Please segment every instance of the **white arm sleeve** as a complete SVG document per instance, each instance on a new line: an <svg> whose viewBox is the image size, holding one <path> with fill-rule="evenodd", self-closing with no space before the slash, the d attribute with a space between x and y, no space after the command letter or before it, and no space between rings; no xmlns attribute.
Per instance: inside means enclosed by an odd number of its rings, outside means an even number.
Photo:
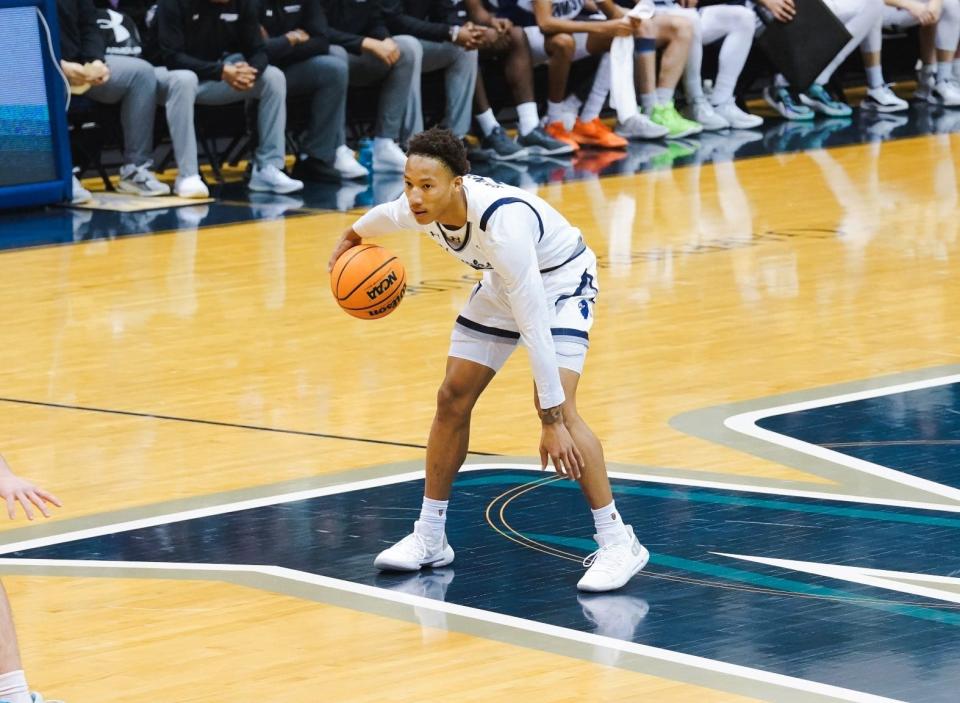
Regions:
<svg viewBox="0 0 960 703"><path fill-rule="evenodd" d="M416 229L418 225L410 209L405 195L400 195L396 200L376 206L359 218L353 225L353 230L362 237L376 236L393 233L398 231Z"/></svg>
<svg viewBox="0 0 960 703"><path fill-rule="evenodd" d="M504 281L513 315L528 353L541 407L550 408L562 404L565 398L560 378L555 349L550 327L551 318L536 254L535 243L539 235L540 227L536 214L525 204L509 204L500 207L489 220L481 246L496 274Z"/></svg>

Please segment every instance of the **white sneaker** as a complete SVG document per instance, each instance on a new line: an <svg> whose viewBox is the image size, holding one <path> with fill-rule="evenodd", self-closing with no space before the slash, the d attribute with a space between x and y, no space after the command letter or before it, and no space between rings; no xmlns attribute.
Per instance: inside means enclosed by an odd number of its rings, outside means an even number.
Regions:
<svg viewBox="0 0 960 703"><path fill-rule="evenodd" d="M909 108L909 104L904 100L898 97L888 85L883 85L879 87L868 89L865 97L860 105L861 109L872 110L876 112L888 113L904 111Z"/></svg>
<svg viewBox="0 0 960 703"><path fill-rule="evenodd" d="M582 564L589 568L576 586L580 591L603 592L618 589L624 585L645 566L649 558L649 551L641 545L634 534L632 526L624 525L628 534L626 538L620 537L608 538L598 534L594 536L600 548L585 558Z"/></svg>
<svg viewBox="0 0 960 703"><path fill-rule="evenodd" d="M392 140L383 138L378 138L374 140L372 169L376 172L389 172L400 173L404 172L407 157L397 143Z"/></svg>
<svg viewBox="0 0 960 703"><path fill-rule="evenodd" d="M749 129L758 128L763 125L763 118L758 115L748 113L739 108L739 107L733 99L721 105L713 106L715 114L726 120L731 128L736 129Z"/></svg>
<svg viewBox="0 0 960 703"><path fill-rule="evenodd" d="M398 542L378 555L374 562L375 567L381 570L410 571L417 571L424 567L431 567L435 568L449 565L454 559L454 552L447 542L445 534L439 545L431 544L425 530L421 530L419 521L414 523L414 531Z"/></svg>
<svg viewBox="0 0 960 703"><path fill-rule="evenodd" d="M632 116L622 123L618 123L614 130L616 134L626 139L632 140L637 139L645 140L658 139L665 137L670 132L667 128L661 125L654 123L645 115L638 112L636 115Z"/></svg>
<svg viewBox="0 0 960 703"><path fill-rule="evenodd" d="M355 157L354 152L345 144L337 147L334 168L341 173L344 178L351 179L357 179L366 178L369 174L368 169L358 162Z"/></svg>
<svg viewBox="0 0 960 703"><path fill-rule="evenodd" d="M255 191L280 193L282 194L300 191L304 186L303 182L291 178L278 168L272 165L261 168L254 164L248 185L249 189Z"/></svg>
<svg viewBox="0 0 960 703"><path fill-rule="evenodd" d="M80 204L87 203L93 200L91 192L84 188L78 178L74 175L72 178L72 187L71 204Z"/></svg>
<svg viewBox="0 0 960 703"><path fill-rule="evenodd" d="M960 85L950 81L942 80L936 82L931 91L929 101L947 107L955 107L960 106Z"/></svg>
<svg viewBox="0 0 960 703"><path fill-rule="evenodd" d="M149 162L138 166L130 164L124 165L120 171L120 179L117 186L118 191L144 197L152 197L170 195L170 186L158 181L154 173L149 171Z"/></svg>
<svg viewBox="0 0 960 703"><path fill-rule="evenodd" d="M705 98L700 98L687 105L684 111L684 115L689 119L699 123L705 131L714 131L728 128L731 126L729 121L716 112L713 107Z"/></svg>
<svg viewBox="0 0 960 703"><path fill-rule="evenodd" d="M192 199L199 199L209 197L209 190L199 175L194 175L181 178L177 177L174 187L174 192L178 197Z"/></svg>

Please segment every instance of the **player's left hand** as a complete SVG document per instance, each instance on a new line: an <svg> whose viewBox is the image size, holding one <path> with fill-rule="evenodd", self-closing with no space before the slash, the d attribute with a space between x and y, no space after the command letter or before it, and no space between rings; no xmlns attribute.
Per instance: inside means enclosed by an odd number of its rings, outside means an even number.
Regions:
<svg viewBox="0 0 960 703"><path fill-rule="evenodd" d="M543 425L540 447L542 469L546 468L549 459L558 474L576 480L580 480L584 462L581 454L567 428L562 421Z"/></svg>
<svg viewBox="0 0 960 703"><path fill-rule="evenodd" d="M350 249L361 244L362 240L360 236L356 234L352 228L346 230L338 241L328 262L328 272L332 272L334 266L341 255Z"/></svg>
<svg viewBox="0 0 960 703"><path fill-rule="evenodd" d="M59 507L63 506L61 501L55 496L29 481L12 474L0 475L0 497L5 501L9 518L14 519L16 515L16 503L19 502L25 514L29 520L34 520L34 513L31 504L39 510L44 517L50 517L50 513L47 507L47 503Z"/></svg>

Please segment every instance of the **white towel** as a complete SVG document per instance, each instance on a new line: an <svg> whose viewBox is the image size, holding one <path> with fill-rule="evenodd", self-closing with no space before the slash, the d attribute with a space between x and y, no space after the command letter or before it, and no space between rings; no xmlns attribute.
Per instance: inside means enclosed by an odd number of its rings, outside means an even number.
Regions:
<svg viewBox="0 0 960 703"><path fill-rule="evenodd" d="M612 42L610 50L611 62L611 87L609 101L612 108L616 109L619 123L623 123L638 113L636 92L634 85L634 36L615 37ZM641 0L627 13L628 17L644 20L652 18L655 11L654 3L650 0Z"/></svg>

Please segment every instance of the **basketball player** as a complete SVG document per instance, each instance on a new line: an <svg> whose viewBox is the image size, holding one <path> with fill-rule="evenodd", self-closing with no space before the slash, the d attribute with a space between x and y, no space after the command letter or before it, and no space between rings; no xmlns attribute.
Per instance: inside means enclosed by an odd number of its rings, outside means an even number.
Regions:
<svg viewBox="0 0 960 703"><path fill-rule="evenodd" d="M470 174L464 145L448 130L431 129L410 139L403 196L366 212L339 240L329 261L330 270L342 254L362 242L361 238L414 229L432 237L437 244L464 263L484 273L456 321L427 447L425 491L420 515L412 533L377 556L374 565L381 570L416 571L424 567L440 567L452 563L455 554L445 537L445 520L453 480L466 457L472 409L481 394L520 341L528 348L535 384L534 402L542 423L540 454L544 469L549 458L558 474L578 481L593 512L599 548L583 562L589 568L578 584L579 590L600 592L620 588L647 563L649 554L618 514L612 495L600 442L576 411L576 390L585 360L597 289L595 254L584 244L580 231L541 198L522 190Z"/></svg>
<svg viewBox="0 0 960 703"><path fill-rule="evenodd" d="M38 693L29 691L23 670L8 598L4 589L0 583L0 703L44 703L44 698ZM16 513L16 505L18 501L29 520L34 518L34 506L45 517L50 517L46 502L59 507L62 503L52 494L13 473L1 455L0 457L0 498L5 502L8 515L12 520Z"/></svg>

